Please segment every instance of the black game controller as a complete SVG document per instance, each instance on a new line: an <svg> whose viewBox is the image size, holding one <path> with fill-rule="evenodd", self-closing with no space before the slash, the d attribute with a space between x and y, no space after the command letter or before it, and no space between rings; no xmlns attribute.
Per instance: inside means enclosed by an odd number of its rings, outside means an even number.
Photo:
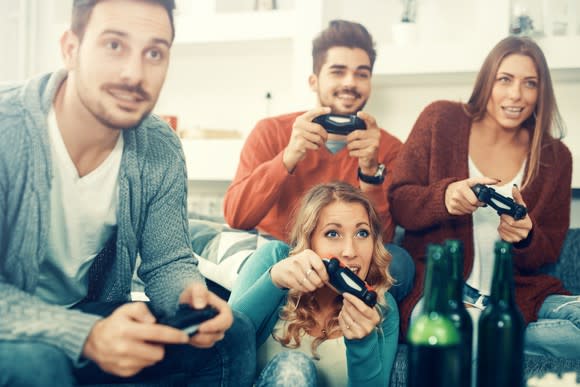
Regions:
<svg viewBox="0 0 580 387"><path fill-rule="evenodd" d="M328 259L323 259L329 278L330 285L337 293L341 294L346 292L352 294L360 299L370 307L374 307L377 302L377 294L371 286L361 279L347 267L340 262L337 258L333 257Z"/></svg>
<svg viewBox="0 0 580 387"><path fill-rule="evenodd" d="M312 121L323 126L328 133L343 135L347 135L353 131L359 129L366 129L366 125L364 121L357 116L353 114L348 115L338 114L324 114L317 117Z"/></svg>
<svg viewBox="0 0 580 387"><path fill-rule="evenodd" d="M498 215L506 214L511 216L516 220L523 219L527 213L526 207L515 202L512 198L506 197L496 192L493 188L481 184L477 184L472 187L472 189L479 201L489 205L497 211Z"/></svg>
<svg viewBox="0 0 580 387"><path fill-rule="evenodd" d="M170 326L182 330L191 337L196 334L201 323L214 317L218 314L217 310L210 306L208 306L202 309L193 309L189 304L180 304L177 311L173 316L169 316L159 319L158 323L161 324Z"/></svg>

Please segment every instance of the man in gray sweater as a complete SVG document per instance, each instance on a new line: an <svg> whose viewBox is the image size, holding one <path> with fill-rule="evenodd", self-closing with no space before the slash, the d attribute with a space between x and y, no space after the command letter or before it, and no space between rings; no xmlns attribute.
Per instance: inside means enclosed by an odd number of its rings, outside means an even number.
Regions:
<svg viewBox="0 0 580 387"><path fill-rule="evenodd" d="M187 218L187 185L184 158L178 138L165 123L150 114L158 98L168 67L170 50L174 36L173 16L174 0L74 0L71 29L60 40L66 70L33 79L24 84L0 89L0 385L63 385L149 381L179 373L189 384L216 385L251 385L255 365L254 332L250 322L242 315L233 314L226 303L207 289L191 250ZM156 323L160 316L173 314L181 302L196 308L212 306L219 314L202 324L192 338L179 329ZM142 262L137 270L151 303L130 302L131 281L138 254Z"/></svg>

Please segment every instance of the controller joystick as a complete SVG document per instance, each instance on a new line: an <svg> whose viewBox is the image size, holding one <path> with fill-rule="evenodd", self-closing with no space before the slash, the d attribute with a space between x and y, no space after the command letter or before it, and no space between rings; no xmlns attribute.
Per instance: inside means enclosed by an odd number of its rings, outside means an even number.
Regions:
<svg viewBox="0 0 580 387"><path fill-rule="evenodd" d="M355 130L362 129L366 129L366 125L364 121L357 116L353 114L346 115L340 114L324 114L317 117L312 121L323 126L325 130L329 133L343 135L347 135Z"/></svg>
<svg viewBox="0 0 580 387"><path fill-rule="evenodd" d="M527 209L523 205L516 203L513 199L500 194L493 188L481 184L477 184L472 187L472 189L478 200L486 204L495 209L498 215L506 214L513 217L516 221L522 219L527 215Z"/></svg>
<svg viewBox="0 0 580 387"><path fill-rule="evenodd" d="M175 314L171 316L167 316L158 320L159 324L167 325L182 330L191 337L196 334L201 323L214 317L219 313L215 308L208 306L202 309L195 309L187 304L180 304Z"/></svg>
<svg viewBox="0 0 580 387"><path fill-rule="evenodd" d="M328 273L330 286L339 294L346 293L352 294L360 299L370 307L374 307L377 302L377 295L376 291L347 267L340 262L337 258L333 257L328 259L323 259L326 269Z"/></svg>

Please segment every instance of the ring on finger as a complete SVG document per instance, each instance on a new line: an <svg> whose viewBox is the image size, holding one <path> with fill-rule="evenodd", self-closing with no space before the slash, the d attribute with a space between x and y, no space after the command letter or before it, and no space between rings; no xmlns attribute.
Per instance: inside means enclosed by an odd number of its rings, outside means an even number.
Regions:
<svg viewBox="0 0 580 387"><path fill-rule="evenodd" d="M304 284L307 282L307 277L306 276L302 279L301 283Z"/></svg>
<svg viewBox="0 0 580 387"><path fill-rule="evenodd" d="M313 271L312 267L310 268L306 271L305 276L308 277Z"/></svg>

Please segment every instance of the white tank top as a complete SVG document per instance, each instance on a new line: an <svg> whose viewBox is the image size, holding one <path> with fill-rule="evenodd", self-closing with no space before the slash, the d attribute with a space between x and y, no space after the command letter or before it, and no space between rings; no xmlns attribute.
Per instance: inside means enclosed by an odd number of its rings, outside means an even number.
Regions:
<svg viewBox="0 0 580 387"><path fill-rule="evenodd" d="M496 211L488 206L479 208L472 214L473 220L474 250L474 260L472 272L466 282L470 286L478 290L482 295L490 295L494 261L494 245L496 241L500 239L497 229L500 222L500 218ZM514 184L521 186L526 163L525 160L519 171L513 179L513 180L500 186L492 186L497 192L508 197L512 197L512 188ZM477 167L470 156L468 160L469 170L469 177L484 177Z"/></svg>

